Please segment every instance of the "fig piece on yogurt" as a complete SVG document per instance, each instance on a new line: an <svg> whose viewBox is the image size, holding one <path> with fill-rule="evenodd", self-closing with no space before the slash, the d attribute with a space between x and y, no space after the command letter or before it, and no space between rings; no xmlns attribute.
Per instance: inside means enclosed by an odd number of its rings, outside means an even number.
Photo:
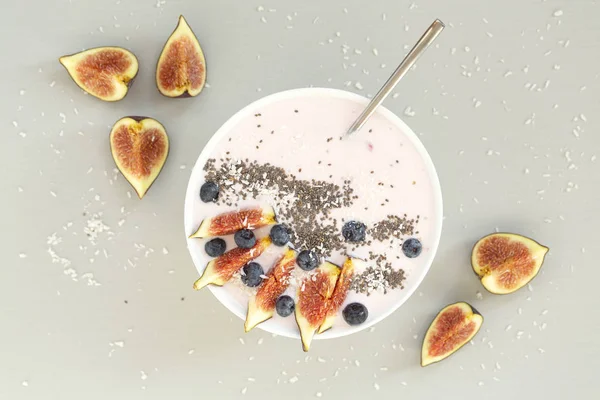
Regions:
<svg viewBox="0 0 600 400"><path fill-rule="evenodd" d="M459 302L447 306L441 310L432 322L426 333L423 341L421 359L421 366L426 366L430 364L438 362L450 356L471 340L481 328L483 321L483 317L471 306L467 303L463 302Z"/></svg>
<svg viewBox="0 0 600 400"><path fill-rule="evenodd" d="M250 297L249 302L246 320L244 326L245 332L248 332L257 325L273 317L276 307L277 299L283 294L290 284L290 277L295 267L296 252L288 247L282 256L276 262L266 275L266 277L259 287L255 295Z"/></svg>
<svg viewBox="0 0 600 400"><path fill-rule="evenodd" d="M249 229L251 230L276 223L275 213L273 207L268 206L252 208L220 214L214 217L204 219L197 230L189 238L204 238L216 236L222 236L232 234L243 229Z"/></svg>
<svg viewBox="0 0 600 400"><path fill-rule="evenodd" d="M59 58L60 62L65 68L75 83L86 92L102 100L111 102L120 100L125 97L139 69L138 60L132 52L120 47L99 47L82 51L71 55L67 55Z"/></svg>
<svg viewBox="0 0 600 400"><path fill-rule="evenodd" d="M176 98L197 96L201 92L205 85L206 79L206 61L201 47L196 36L191 29L184 17L181 15L177 26L168 39L159 57L156 70L156 82L159 92L167 97Z"/></svg>
<svg viewBox="0 0 600 400"><path fill-rule="evenodd" d="M483 286L490 292L496 294L508 294L516 291L529 283L538 273L544 261L545 256L550 249L529 238L514 233L495 233L484 237L475 244L472 253L472 266L474 271L479 277Z"/></svg>
<svg viewBox="0 0 600 400"><path fill-rule="evenodd" d="M124 117L116 122L110 131L110 146L112 155L119 170L135 190L140 199L143 198L162 170L169 152L169 139L163 125L155 119L144 117Z"/></svg>
<svg viewBox="0 0 600 400"><path fill-rule="evenodd" d="M319 334L331 328L332 327L338 312L346 298L351 284L355 269L356 264L362 261L352 258L347 258L343 265L338 278L332 295L327 304L327 311L325 319L319 328L318 332Z"/></svg>
<svg viewBox="0 0 600 400"><path fill-rule="evenodd" d="M251 248L235 248L212 260L208 263L200 278L194 284L194 289L198 290L210 284L221 286L228 282L239 269L258 257L268 248L271 243L271 239L267 236L257 241L255 245Z"/></svg>
<svg viewBox="0 0 600 400"><path fill-rule="evenodd" d="M333 294L340 271L336 265L326 261L316 269L308 273L308 276L302 280L297 292L297 302L295 308L295 316L297 324L299 328L303 349L305 352L309 351L312 340L316 332L325 320L328 310L329 300Z"/></svg>

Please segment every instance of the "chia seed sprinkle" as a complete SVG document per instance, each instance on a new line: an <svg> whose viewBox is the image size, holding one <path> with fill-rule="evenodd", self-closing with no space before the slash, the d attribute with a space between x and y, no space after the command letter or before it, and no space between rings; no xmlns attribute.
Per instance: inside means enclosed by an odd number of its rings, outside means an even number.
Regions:
<svg viewBox="0 0 600 400"><path fill-rule="evenodd" d="M405 273L403 269L396 270L392 268L391 262L387 262L385 256L381 255L377 256L373 256L369 257L375 262L376 266L369 266L361 273L354 276L351 283L350 290L370 296L372 292L379 292L385 294L390 290L399 288L404 289L403 283L405 279Z"/></svg>
<svg viewBox="0 0 600 400"><path fill-rule="evenodd" d="M388 215L386 220L381 221L375 224L372 228L368 230L368 234L373 238L380 241L384 241L393 238L402 239L403 236L409 236L415 233L414 227L419 221L419 216L415 219L409 219L405 213L402 217L395 215Z"/></svg>

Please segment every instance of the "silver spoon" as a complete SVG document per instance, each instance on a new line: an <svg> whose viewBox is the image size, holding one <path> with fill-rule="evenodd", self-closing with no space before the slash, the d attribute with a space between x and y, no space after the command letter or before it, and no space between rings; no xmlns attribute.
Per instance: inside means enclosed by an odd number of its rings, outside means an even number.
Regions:
<svg viewBox="0 0 600 400"><path fill-rule="evenodd" d="M369 103L366 108L350 127L347 133L349 135L359 130L371 116L377 108L391 92L400 80L437 37L445 27L444 23L438 19L436 19L406 56L384 85Z"/></svg>

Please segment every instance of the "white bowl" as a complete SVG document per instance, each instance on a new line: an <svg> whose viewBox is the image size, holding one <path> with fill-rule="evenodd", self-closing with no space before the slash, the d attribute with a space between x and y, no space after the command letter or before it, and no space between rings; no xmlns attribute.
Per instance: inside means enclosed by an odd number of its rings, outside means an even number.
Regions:
<svg viewBox="0 0 600 400"><path fill-rule="evenodd" d="M376 315L370 315L366 322L357 326L342 325L315 336L315 339L335 338L351 334L367 328L384 319L397 309L412 295L424 278L431 265L438 247L442 228L442 195L438 177L430 157L425 148L411 129L400 118L384 107L379 107L377 113L401 130L420 155L432 187L434 211L431 222L432 228L428 251L420 256L420 266L418 272L411 275L395 301L384 310ZM256 101L236 113L215 133L201 152L191 174L185 199L184 220L186 237L196 230L198 222L193 210L199 202L198 194L200 186L204 181L203 167L212 154L217 144L237 123L269 104L284 100L307 96L329 97L349 100L365 106L370 100L354 93L335 89L321 88L304 88L285 91L270 95ZM246 318L246 305L233 298L224 288L210 285L209 289L221 303L242 320ZM284 323L274 318L257 325L261 329L275 334L292 338L300 338L296 324ZM202 273L209 259L203 251L199 251L198 239L187 239L187 244L193 261L199 273ZM240 332L244 324L240 323ZM347 121L349 125L354 121ZM293 315L286 319L291 320Z"/></svg>

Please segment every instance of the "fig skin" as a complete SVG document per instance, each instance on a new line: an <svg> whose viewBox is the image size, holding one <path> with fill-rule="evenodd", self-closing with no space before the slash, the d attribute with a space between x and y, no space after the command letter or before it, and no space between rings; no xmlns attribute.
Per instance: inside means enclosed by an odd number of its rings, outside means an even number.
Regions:
<svg viewBox="0 0 600 400"><path fill-rule="evenodd" d="M210 284L218 286L222 286L230 280L236 272L246 264L260 256L271 244L271 239L267 236L257 241L254 247L249 249L235 248L212 260L208 263L200 278L196 280L193 286L194 290L199 290Z"/></svg>
<svg viewBox="0 0 600 400"><path fill-rule="evenodd" d="M103 101L112 102L118 101L124 98L128 93L129 89L132 85L134 80L138 73L139 69L139 63L137 57L130 51L124 48L115 46L105 46L92 48L60 57L59 61L67 71L72 80L76 83L78 87L87 93ZM86 58L102 52L103 51L111 51L120 52L130 63L123 75L116 81L112 81L114 91L118 93L111 96L103 96L95 92L78 79L75 72L80 63L86 60Z"/></svg>
<svg viewBox="0 0 600 400"><path fill-rule="evenodd" d="M476 336L479 331L480 330L484 320L483 316L473 307L469 303L463 302L458 302L456 303L450 304L440 310L431 323L423 339L421 354L421 366L424 367L441 361L449 357L455 353ZM436 356L433 356L427 353L431 347L430 342L431 336L435 334L436 323L439 323L442 316L447 313L451 312L455 308L459 308L461 311L466 313L465 317L471 322L476 323L473 332L467 337L455 344L453 349L447 353Z"/></svg>
<svg viewBox="0 0 600 400"><path fill-rule="evenodd" d="M185 19L183 15L180 15L176 27L169 36L162 49L159 57L157 61L155 81L158 90L163 96L171 98L188 98L198 96L202 91L206 84L207 75L206 60L201 46L195 34ZM174 43L181 38L187 39L192 42L187 45L193 45L198 64L193 66L200 71L198 77L201 81L198 88L193 89L189 81L189 76L186 71L187 82L183 88L178 86L174 89L165 88L161 77L162 65L167 62L168 52ZM162 72L167 73L167 71Z"/></svg>
<svg viewBox="0 0 600 400"><path fill-rule="evenodd" d="M166 130L160 122L152 118L137 116L128 116L120 119L113 125L110 135L110 141L111 153L118 169L136 192L139 198L142 199L156 180L161 171L168 157L170 147L169 140ZM150 166L150 172L148 177L140 176L132 171L128 170L127 166L123 164L121 157L118 153L118 149L115 143L115 136L118 130L122 126L126 126L128 130L135 124L140 125L135 127L136 131L143 129L145 121L148 121L149 126L162 134L164 149L155 162L155 164Z"/></svg>
<svg viewBox="0 0 600 400"><path fill-rule="evenodd" d="M506 232L500 232L487 235L478 240L474 245L472 250L471 261L472 270L479 279L486 290L492 294L503 295L514 293L532 281L539 273L547 255L549 248L526 236L514 233ZM477 259L478 255L477 250L485 241L497 237L503 237L526 246L533 260L534 264L532 273L527 278L523 278L512 288L504 288L494 282L490 282L486 285L487 278L490 274L489 270L479 265Z"/></svg>
<svg viewBox="0 0 600 400"><path fill-rule="evenodd" d="M296 252L292 249L287 247L283 255L275 263L271 270L266 274L267 278L261 283L256 294L249 299L247 314L244 329L246 333L259 324L273 317L275 311L277 298L283 294L289 285L289 278L295 266L295 262ZM269 296L267 297L259 297L261 296Z"/></svg>
<svg viewBox="0 0 600 400"><path fill-rule="evenodd" d="M222 236L232 234L243 229L254 229L269 225L276 223L276 216L274 210L271 206L265 206L258 208L245 209L235 212L228 212L209 218L205 218L201 223L196 231L188 238L204 238L216 236ZM229 222L229 226L222 226L225 222Z"/></svg>
<svg viewBox="0 0 600 400"><path fill-rule="evenodd" d="M334 289L341 269L336 265L326 261L319 266L314 273L319 276L310 276L305 279L298 289L295 311L295 317L300 333L303 350L308 353L314 335L325 320L328 310L328 303L333 294ZM318 315L306 315L306 311L310 311ZM304 309L309 305L313 306L313 309L309 310ZM310 320L314 320L312 324Z"/></svg>
<svg viewBox="0 0 600 400"><path fill-rule="evenodd" d="M360 261L359 259L351 258L347 258L342 267L338 277L331 297L328 301L328 308L325 319L319 328L317 333L322 333L332 328L337 314L347 296L351 284L355 269L355 267Z"/></svg>

